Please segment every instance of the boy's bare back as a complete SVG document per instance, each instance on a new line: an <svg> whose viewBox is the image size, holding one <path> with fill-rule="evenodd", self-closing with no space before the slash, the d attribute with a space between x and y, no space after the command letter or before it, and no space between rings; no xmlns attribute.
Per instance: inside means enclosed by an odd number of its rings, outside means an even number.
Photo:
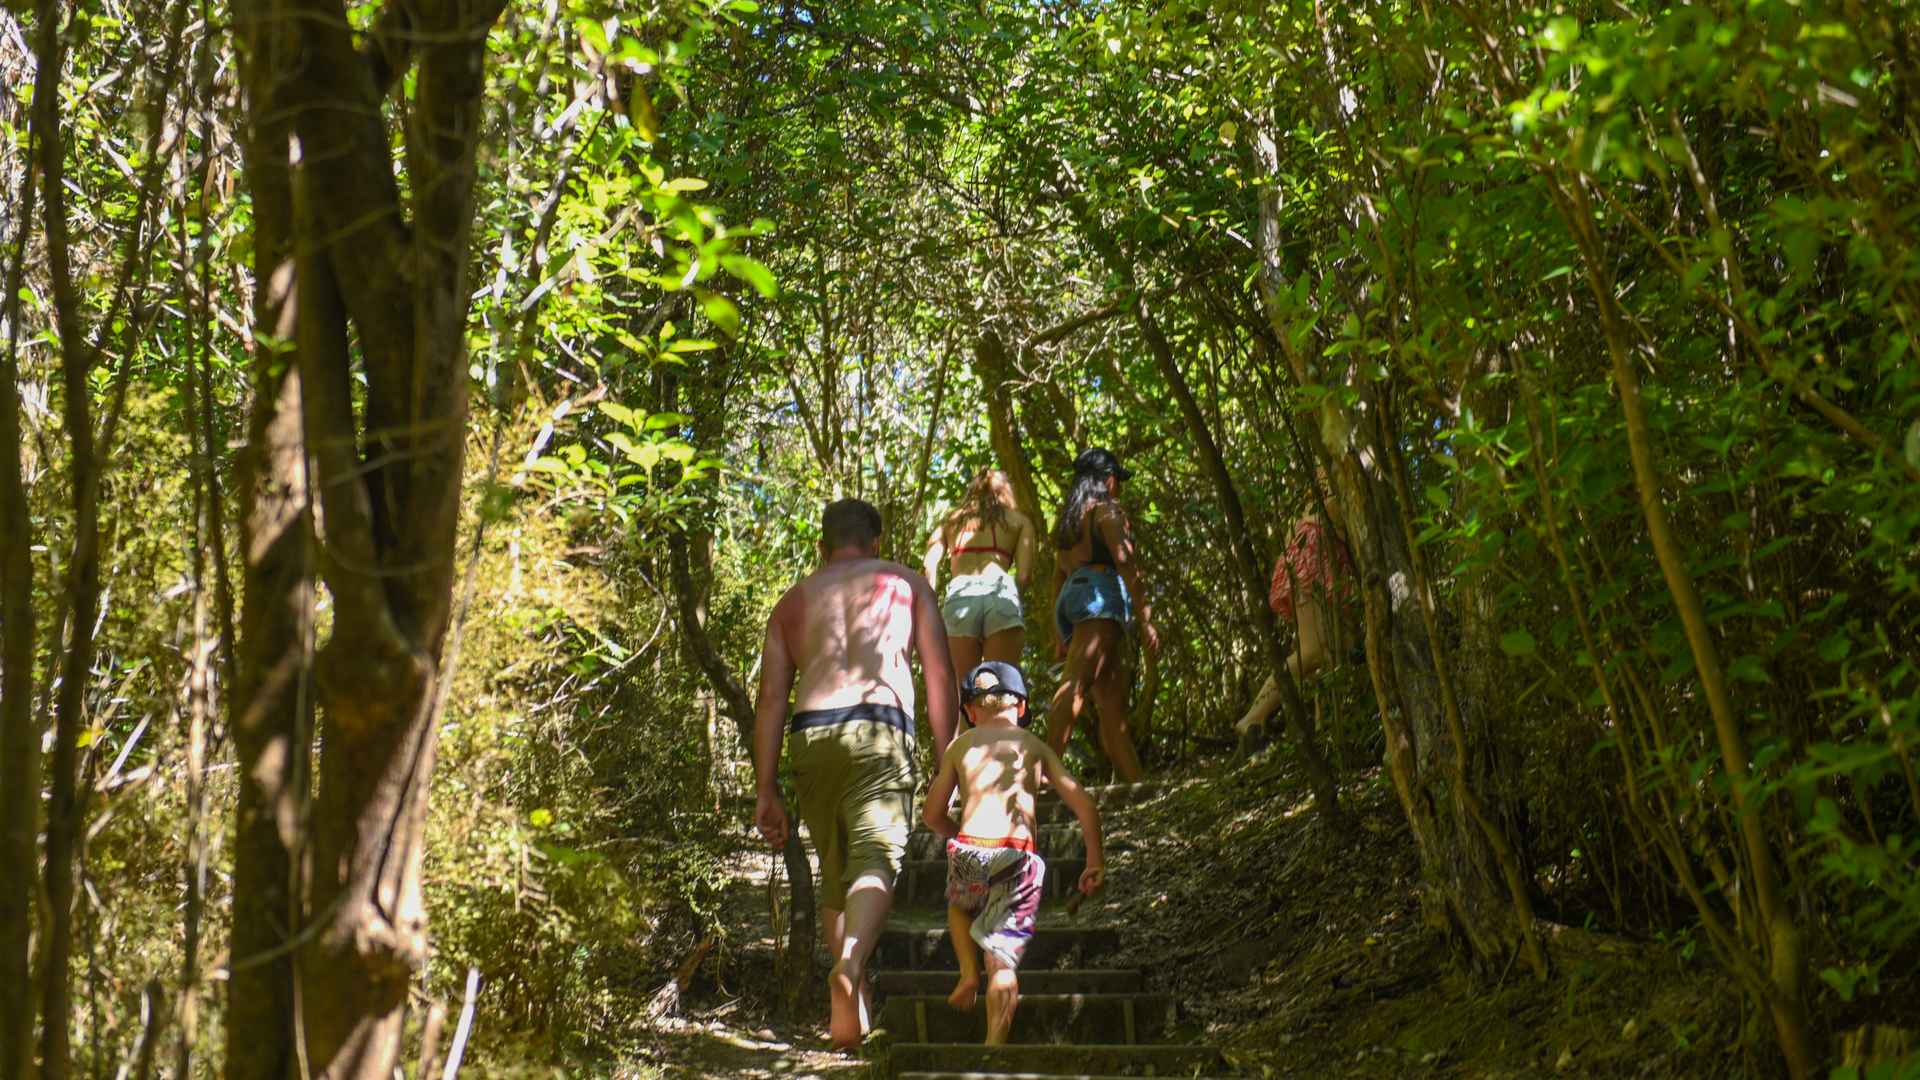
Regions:
<svg viewBox="0 0 1920 1080"><path fill-rule="evenodd" d="M1040 776L1047 771L1056 784L1064 769L1049 745L1020 727L975 727L953 741L947 755L957 774L957 788L961 797L960 831L967 836L989 838L1034 839L1035 801Z"/></svg>

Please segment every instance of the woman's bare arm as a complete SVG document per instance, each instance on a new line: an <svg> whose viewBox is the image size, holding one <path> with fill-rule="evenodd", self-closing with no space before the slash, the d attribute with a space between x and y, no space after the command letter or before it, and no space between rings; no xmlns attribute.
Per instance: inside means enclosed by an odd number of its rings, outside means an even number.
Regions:
<svg viewBox="0 0 1920 1080"><path fill-rule="evenodd" d="M931 537L923 559L924 576L930 585L938 583L938 569L945 553L945 524L941 525L936 527Z"/></svg>

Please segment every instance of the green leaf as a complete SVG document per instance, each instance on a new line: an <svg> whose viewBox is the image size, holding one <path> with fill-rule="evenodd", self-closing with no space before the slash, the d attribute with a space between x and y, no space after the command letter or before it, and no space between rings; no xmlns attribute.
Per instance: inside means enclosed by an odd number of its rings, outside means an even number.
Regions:
<svg viewBox="0 0 1920 1080"><path fill-rule="evenodd" d="M771 271L758 261L744 255L728 255L721 258L722 266L731 274L750 285L764 298L771 299L777 295L778 289L777 283Z"/></svg>
<svg viewBox="0 0 1920 1080"><path fill-rule="evenodd" d="M1540 44L1554 52L1565 52L1577 42L1580 36L1580 26L1578 20L1568 16L1558 16L1548 20L1546 27L1538 38Z"/></svg>
<svg viewBox="0 0 1920 1080"><path fill-rule="evenodd" d="M575 20L574 27L584 43L601 55L605 55L611 51L609 40L604 27L599 20L588 17L581 17Z"/></svg>
<svg viewBox="0 0 1920 1080"><path fill-rule="evenodd" d="M718 293L706 292L701 297L703 311L711 322L730 337L737 337L740 329L741 315L736 305L726 297Z"/></svg>
<svg viewBox="0 0 1920 1080"><path fill-rule="evenodd" d="M1831 663L1836 663L1844 659L1851 653L1853 646L1852 636L1843 631L1837 631L1824 639L1818 646L1818 654L1822 660Z"/></svg>
<svg viewBox="0 0 1920 1080"><path fill-rule="evenodd" d="M1515 629L1503 634L1500 639L1501 648L1507 655L1517 657L1535 654L1537 646L1536 640L1531 633L1524 629Z"/></svg>

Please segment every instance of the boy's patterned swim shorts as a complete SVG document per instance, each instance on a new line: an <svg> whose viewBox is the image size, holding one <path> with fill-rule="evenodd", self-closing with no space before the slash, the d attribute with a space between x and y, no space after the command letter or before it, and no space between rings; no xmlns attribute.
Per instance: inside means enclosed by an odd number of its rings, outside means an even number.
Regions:
<svg viewBox="0 0 1920 1080"><path fill-rule="evenodd" d="M976 842L972 836L948 840L948 904L973 916L971 936L983 950L990 952L1009 968L1016 968L1033 933L1043 890L1045 863L1036 853L998 841Z"/></svg>

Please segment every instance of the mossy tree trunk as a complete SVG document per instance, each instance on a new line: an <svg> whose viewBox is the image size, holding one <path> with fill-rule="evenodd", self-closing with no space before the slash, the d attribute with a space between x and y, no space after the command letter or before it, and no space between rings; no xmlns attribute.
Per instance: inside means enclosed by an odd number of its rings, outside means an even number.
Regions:
<svg viewBox="0 0 1920 1080"><path fill-rule="evenodd" d="M291 352L259 357L261 390L252 432L246 609L235 731L251 790L240 806L245 885L261 891L237 900L235 941L267 946L235 959L258 967L269 1003L253 1002L264 1031L229 1025L248 1075L273 1075L293 1044L313 1075L389 1077L398 1062L408 986L427 955L421 872L426 801L435 753L440 659L451 617L454 546L467 424L466 285L486 38L504 0L395 3L380 15L359 50L340 0L259 0L237 6L234 22L247 30L249 183L270 196L270 219L255 246L264 267L258 332ZM302 491L315 497L317 540L312 561L332 600L332 634L317 650L305 647L307 569L283 558L305 551ZM308 827L301 831L300 707L309 673L324 745ZM403 202L384 118L393 88L411 68L413 91L403 109L410 194ZM288 898L304 925L290 940L273 881L281 865L305 887ZM364 397L352 390L355 359L366 375ZM293 1023L294 1041L259 1045ZM290 979L277 965L291 951ZM297 986L299 1016L286 1008Z"/></svg>
<svg viewBox="0 0 1920 1080"><path fill-rule="evenodd" d="M40 782L39 734L32 707L36 629L31 548L33 529L24 484L17 350L20 321L20 295L28 230L37 198L29 169L16 205L22 212L0 302L8 332L0 360L0 880L10 884L0 889L0 1080L26 1076L31 1065L33 1005L29 977L33 898L27 883L35 880Z"/></svg>
<svg viewBox="0 0 1920 1080"><path fill-rule="evenodd" d="M1299 346L1297 305L1283 269L1282 206L1279 186L1270 184L1261 193L1256 243L1262 264L1256 283L1274 346L1297 385L1348 383L1365 392L1348 400L1325 394L1318 415L1318 444L1330 463L1329 476L1354 561L1363 610L1368 671L1384 729L1388 770L1416 843L1423 872L1422 905L1427 924L1447 938L1475 971L1497 973L1522 955L1539 978L1547 974L1547 960L1534 932L1529 884L1501 815L1485 797L1486 732L1454 693L1434 610L1431 584L1408 524L1404 477L1386 394L1362 385L1351 365L1316 366ZM1273 133L1256 125L1251 143L1264 175L1281 175Z"/></svg>

